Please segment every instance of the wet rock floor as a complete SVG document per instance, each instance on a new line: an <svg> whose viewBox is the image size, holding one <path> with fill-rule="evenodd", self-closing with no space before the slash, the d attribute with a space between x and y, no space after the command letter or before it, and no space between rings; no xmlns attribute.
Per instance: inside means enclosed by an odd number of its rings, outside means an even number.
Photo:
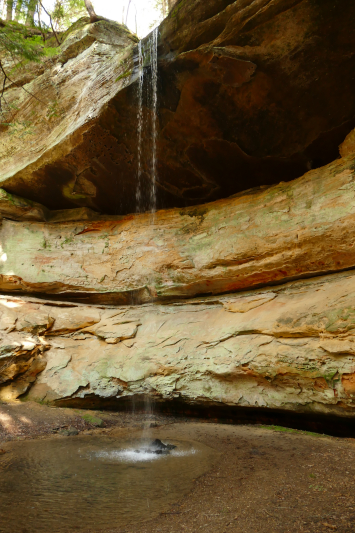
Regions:
<svg viewBox="0 0 355 533"><path fill-rule="evenodd" d="M152 425L152 434L159 434L159 438L195 440L220 452L210 471L194 481L193 489L178 501L167 511L151 520L129 524L126 528L106 529L104 533L179 533L184 532L229 533L286 533L290 532L315 533L336 531L342 533L355 533L355 439L344 439L314 435L293 430L283 431L278 427L241 426L219 424L197 420L180 420L162 416L153 417L118 413L96 413L67 409L55 409L30 403L13 405L0 405L0 443L13 440L53 437L75 439L75 436L63 436L62 429L74 428L82 434L106 434L117 437L140 432L143 428ZM106 427L96 428L92 422L98 423L97 419L101 419ZM84 530L80 533L103 533L104 530Z"/></svg>

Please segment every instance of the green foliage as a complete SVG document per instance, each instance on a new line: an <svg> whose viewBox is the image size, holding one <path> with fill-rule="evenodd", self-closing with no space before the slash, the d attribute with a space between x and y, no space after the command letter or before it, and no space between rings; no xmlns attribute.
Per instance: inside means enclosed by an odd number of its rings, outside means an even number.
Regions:
<svg viewBox="0 0 355 533"><path fill-rule="evenodd" d="M43 49L43 42L41 36L37 35L33 35L30 31L30 29L16 22L9 22L2 28L0 28L0 56L10 56L15 63L17 63L23 59L30 61L39 61L42 56L45 55Z"/></svg>
<svg viewBox="0 0 355 533"><path fill-rule="evenodd" d="M82 418L88 423L91 425L98 427L104 427L105 425L103 420L90 414L84 414Z"/></svg>
<svg viewBox="0 0 355 533"><path fill-rule="evenodd" d="M158 18L155 20L150 24L150 28L152 29L162 22L168 14L168 0L155 0L154 7L156 11L158 14Z"/></svg>
<svg viewBox="0 0 355 533"><path fill-rule="evenodd" d="M21 22L25 23L26 21L29 25L33 24L34 19L34 15L38 2L37 0L18 0L14 2L15 8L15 19L17 22Z"/></svg>
<svg viewBox="0 0 355 533"><path fill-rule="evenodd" d="M11 108L11 104L7 102L6 91L9 85L16 84L14 73L15 69L24 67L28 62L38 62L43 59L52 57L59 53L60 37L57 32L66 29L72 24L73 20L87 13L84 0L55 0L53 11L48 11L44 4L43 0L17 0L13 3L15 7L13 13L15 20L5 22L0 19L0 127L7 128L9 134L16 135L20 138L31 133L28 124L16 122L15 118L16 110ZM61 112L56 102L49 106L47 117L49 120L60 116ZM40 102L40 97L33 95L28 89L22 89ZM49 18L50 24L44 24L42 14Z"/></svg>
<svg viewBox="0 0 355 533"><path fill-rule="evenodd" d="M58 53L58 48L47 45L46 40L47 33L42 29L42 36L38 30L11 20L5 24L1 24L0 29L0 126L7 129L9 135L15 135L19 138L33 134L29 123L19 122L14 119L17 109L16 104L8 102L5 91L8 85L16 84L15 71L19 68L23 68L27 63L38 62L43 58L50 57ZM25 88L22 89L35 98L40 101L40 99Z"/></svg>
<svg viewBox="0 0 355 533"><path fill-rule="evenodd" d="M25 61L39 61L43 57L50 57L58 53L57 46L53 46L53 28L56 32L65 30L71 25L73 21L83 15L87 15L84 0L56 0L52 11L49 11L44 8L44 3L37 0L17 0L15 4L15 8L14 12L15 20L4 23L0 20L0 60L3 59L11 60L13 65ZM45 24L42 19L45 13L51 17L51 25ZM50 46L45 42L50 38ZM20 23L20 21L26 23L26 25Z"/></svg>
<svg viewBox="0 0 355 533"><path fill-rule="evenodd" d="M8 132L10 135L14 135L19 139L21 139L28 135L32 135L34 133L31 122L27 121L12 121L14 122L6 123L1 123L2 126L6 126L9 128Z"/></svg>
<svg viewBox="0 0 355 533"><path fill-rule="evenodd" d="M116 78L115 82L117 82L123 79L128 78L132 75L132 70L131 70L129 71L128 71L122 74L117 78Z"/></svg>
<svg viewBox="0 0 355 533"><path fill-rule="evenodd" d="M56 2L53 11L50 13L53 21L57 29L61 31L65 31L74 21L80 17L87 15L84 0L56 0Z"/></svg>
<svg viewBox="0 0 355 533"><path fill-rule="evenodd" d="M61 110L59 106L59 103L56 99L53 103L48 106L47 117L48 121L49 120L53 118L58 118L62 116L63 115L63 111Z"/></svg>

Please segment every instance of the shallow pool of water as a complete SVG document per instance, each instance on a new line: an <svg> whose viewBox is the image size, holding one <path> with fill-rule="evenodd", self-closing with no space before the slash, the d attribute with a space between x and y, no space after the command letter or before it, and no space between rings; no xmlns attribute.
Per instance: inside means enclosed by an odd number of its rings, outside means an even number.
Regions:
<svg viewBox="0 0 355 533"><path fill-rule="evenodd" d="M177 446L168 456L142 452L142 443L137 440L102 437L77 437L12 443L5 455L0 456L0 532L5 533L50 533L108 529L151 518L165 511L191 489L193 480L209 470L216 455L215 450L196 442L168 440Z"/></svg>

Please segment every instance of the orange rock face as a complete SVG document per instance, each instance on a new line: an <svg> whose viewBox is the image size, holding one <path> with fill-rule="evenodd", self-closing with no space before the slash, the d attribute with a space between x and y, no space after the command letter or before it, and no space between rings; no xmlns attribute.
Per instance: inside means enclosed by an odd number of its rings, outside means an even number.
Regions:
<svg viewBox="0 0 355 533"><path fill-rule="evenodd" d="M347 374L342 377L342 382L344 389L345 393L350 397L355 397L355 374Z"/></svg>
<svg viewBox="0 0 355 533"><path fill-rule="evenodd" d="M163 210L154 214L130 215L125 217L84 222L47 223L17 222L4 219L0 231L1 248L0 265L0 290L60 294L67 297L85 297L92 301L124 303L143 303L147 301L189 297L204 294L219 294L306 276L312 276L355 267L355 203L354 159L350 157L339 160L324 168L312 171L295 181L260 190L250 191L235 197L194 208Z"/></svg>
<svg viewBox="0 0 355 533"><path fill-rule="evenodd" d="M160 28L157 126L158 180L158 208L190 206L225 197L253 187L292 180L337 158L338 146L355 126L354 80L355 56L355 3L348 0L246 0L240 3L221 0L190 0L178 2ZM44 73L31 81L31 90L41 92L45 105L41 107L12 87L7 98L22 101L16 119L25 122L34 109L38 118L32 126L31 135L5 131L0 136L1 184L7 191L41 203L51 209L87 206L107 214L125 214L136 211L138 137L137 132L137 103L138 51L133 36L117 25L106 26L103 21L79 30L64 43L62 54L43 66ZM142 156L143 165L142 188L149 189L152 178L150 160L151 130L143 131ZM144 99L143 112L146 122L154 119L149 101ZM151 75L148 59L145 70L146 80ZM142 202L141 211L150 207Z"/></svg>

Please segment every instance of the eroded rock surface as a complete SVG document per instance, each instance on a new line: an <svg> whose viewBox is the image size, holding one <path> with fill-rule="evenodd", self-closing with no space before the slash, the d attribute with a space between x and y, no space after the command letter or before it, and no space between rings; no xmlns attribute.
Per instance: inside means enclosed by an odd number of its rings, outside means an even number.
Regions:
<svg viewBox="0 0 355 533"><path fill-rule="evenodd" d="M103 404L110 402L115 405L133 396L138 397L148 394L157 400L178 399L194 403L286 409L307 412L313 411L348 416L354 416L355 382L355 316L354 311L355 271L295 282L286 285L216 298L197 299L174 304L110 308L77 304L67 305L33 299L2 296L0 300L1 315L2 345L10 345L15 337L24 351L26 343L33 343L26 349L41 352L40 360L47 364L31 389L32 377L18 364L15 352L11 366L1 373L3 384L0 395L2 399L15 398L29 388L28 398L57 404L84 405L94 398Z"/></svg>
<svg viewBox="0 0 355 533"><path fill-rule="evenodd" d="M355 3L348 0L208 0L180 0L160 27L159 57L158 140L158 208L194 205L226 196L257 186L292 180L335 159L338 154L338 146L355 125L354 79L355 57ZM102 21L75 30L64 43L59 56L32 70L32 76L26 71L17 82L41 97L42 105L14 86L7 88L7 99L19 108L14 119L17 125L10 133L4 130L0 139L0 183L7 191L42 203L48 208L57 210L77 206L87 206L108 214L127 214L136 210L137 147L137 95L138 61L134 38L121 26ZM143 173L142 187L147 189L151 180L150 131L146 131L142 148ZM146 123L153 119L149 101L143 101ZM144 74L149 78L150 68L147 56ZM31 130L22 131L30 116Z"/></svg>
<svg viewBox="0 0 355 533"><path fill-rule="evenodd" d="M355 252L353 246L355 236L354 159L350 156L321 169L312 171L296 181L239 195L235 197L194 208L160 211L155 214L134 215L110 220L101 218L96 221L49 224L3 220L0 232L0 290L55 294L73 298L81 297L105 303L140 303L153 300L229 292L272 282L336 271L355 267Z"/></svg>
<svg viewBox="0 0 355 533"><path fill-rule="evenodd" d="M104 20L90 25L88 19L81 19L70 31L62 44L57 56L44 60L39 64L30 64L14 72L13 83L6 85L6 102L13 107L7 114L8 107L4 107L3 123L9 123L8 127L1 125L0 134L0 181L8 192L14 192L33 201L44 203L48 208L65 209L79 205L92 206L91 198L96 196L96 187L84 177L87 170L86 152L95 159L90 132L94 123L106 108L107 104L127 82L126 72L133 69L133 51L138 39L123 26L112 21ZM118 142L116 146L117 158L124 148ZM105 144L104 130L96 140ZM108 191L104 185L99 194L107 195ZM58 163L58 159L64 159L65 163Z"/></svg>

